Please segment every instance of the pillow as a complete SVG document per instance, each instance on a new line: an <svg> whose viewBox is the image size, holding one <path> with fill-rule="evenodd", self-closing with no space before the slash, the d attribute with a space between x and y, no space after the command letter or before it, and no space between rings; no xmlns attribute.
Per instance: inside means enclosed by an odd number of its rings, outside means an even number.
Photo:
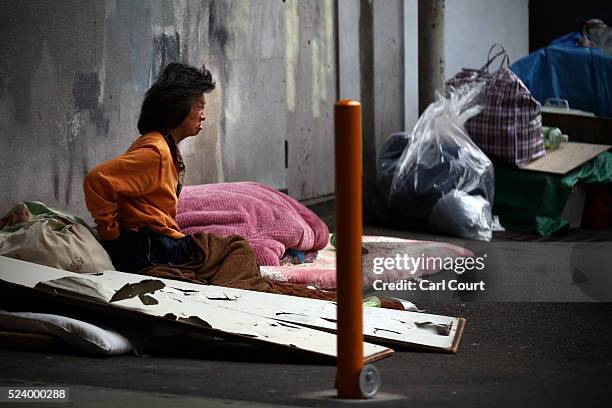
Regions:
<svg viewBox="0 0 612 408"><path fill-rule="evenodd" d="M115 355L124 354L133 350L129 340L119 333L82 321L63 316L50 314L23 312L8 312L0 309L0 329L16 331L49 334L60 338L76 348L84 352L101 355Z"/></svg>

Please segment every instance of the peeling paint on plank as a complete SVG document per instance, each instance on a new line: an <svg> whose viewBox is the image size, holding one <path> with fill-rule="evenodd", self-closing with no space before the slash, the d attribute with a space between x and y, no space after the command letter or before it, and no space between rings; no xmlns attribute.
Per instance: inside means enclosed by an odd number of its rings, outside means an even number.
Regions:
<svg viewBox="0 0 612 408"><path fill-rule="evenodd" d="M156 291L165 287L165 284L161 281L152 279L148 279L137 283L130 283L125 285L117 291L114 295L110 300L110 303L123 300L132 298L149 293L153 293Z"/></svg>
<svg viewBox="0 0 612 408"><path fill-rule="evenodd" d="M415 322L415 324L418 328L428 330L436 334L440 335L449 336L451 332L452 327L452 323L447 325L448 324L437 324L430 322Z"/></svg>
<svg viewBox="0 0 612 408"><path fill-rule="evenodd" d="M146 305L155 305L159 303L156 299L151 296L144 294L139 294L138 296L142 303Z"/></svg>
<svg viewBox="0 0 612 408"><path fill-rule="evenodd" d="M241 297L237 296L231 296L227 294L224 293L223 296L206 296L206 298L210 300L235 301L239 299Z"/></svg>
<svg viewBox="0 0 612 408"><path fill-rule="evenodd" d="M177 319L178 321L190 323L203 327L208 328L213 328L209 323L197 316L190 316L187 318L182 318L182 317Z"/></svg>

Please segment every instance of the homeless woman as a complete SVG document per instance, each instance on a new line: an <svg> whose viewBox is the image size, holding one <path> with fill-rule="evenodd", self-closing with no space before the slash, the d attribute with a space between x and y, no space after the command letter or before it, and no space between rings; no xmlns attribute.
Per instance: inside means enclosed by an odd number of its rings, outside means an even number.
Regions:
<svg viewBox="0 0 612 408"><path fill-rule="evenodd" d="M221 286L316 298L333 299L336 294L309 289L300 285L280 284L261 277L254 252L247 241L238 236L221 237L203 233L187 236L182 233L176 221L178 199L185 173L185 168L178 146L182 140L200 134L205 117L206 95L216 88L211 74L203 65L201 69L179 63L170 63L145 95L138 123L139 137L124 154L101 164L87 174L84 184L86 204L94 219L102 244L109 254L116 269L120 271Z"/></svg>

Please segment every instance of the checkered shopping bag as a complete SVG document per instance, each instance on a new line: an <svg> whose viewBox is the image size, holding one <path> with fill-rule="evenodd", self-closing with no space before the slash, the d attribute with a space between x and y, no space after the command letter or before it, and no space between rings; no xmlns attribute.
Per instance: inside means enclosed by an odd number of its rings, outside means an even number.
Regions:
<svg viewBox="0 0 612 408"><path fill-rule="evenodd" d="M545 150L542 130L541 109L540 105L520 79L509 69L509 58L504 48L499 44L494 44L489 51L487 63L480 69L468 69L464 68L452 78L447 81L446 85L456 88L467 83L485 81L486 85L484 93L483 108L481 113L467 121L465 126L472 139L488 156L497 160L521 166L535 159L545 155ZM503 58L498 70L494 72L489 72L489 65L499 57ZM491 58L491 54L496 47L502 49Z"/></svg>

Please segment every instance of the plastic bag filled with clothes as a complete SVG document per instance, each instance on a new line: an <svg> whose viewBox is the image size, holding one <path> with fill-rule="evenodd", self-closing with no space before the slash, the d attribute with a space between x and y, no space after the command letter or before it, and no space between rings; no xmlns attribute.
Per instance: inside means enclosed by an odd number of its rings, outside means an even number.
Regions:
<svg viewBox="0 0 612 408"><path fill-rule="evenodd" d="M395 221L399 224L462 237L489 241L492 236L492 206L494 190L494 172L492 163L471 139L464 126L467 120L480 112L482 108L478 103L484 83L473 83L454 89L449 87L446 97L437 94L437 100L428 107L419 119L397 164L388 192L387 202Z"/></svg>

